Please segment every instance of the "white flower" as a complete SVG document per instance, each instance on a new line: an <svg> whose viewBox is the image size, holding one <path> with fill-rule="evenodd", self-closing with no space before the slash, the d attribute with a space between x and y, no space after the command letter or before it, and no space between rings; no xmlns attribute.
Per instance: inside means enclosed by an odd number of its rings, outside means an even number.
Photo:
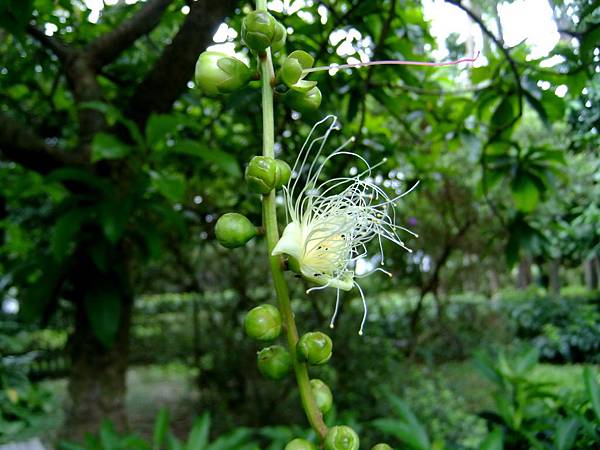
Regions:
<svg viewBox="0 0 600 450"><path fill-rule="evenodd" d="M395 224L394 203L415 188L418 183L409 190L392 198L371 180L372 167L359 155L344 149L355 140L350 139L319 161L328 137L333 130L337 130L337 117L330 115L315 124L300 151L292 170L292 178L283 189L288 223L280 239L273 250L272 255L287 254L290 268L308 280L318 285L306 292L329 287L337 289L337 298L335 311L329 326L333 327L339 304L339 291L357 288L363 301L364 313L359 333L361 335L366 320L367 308L363 291L355 280L354 265L357 260L367 255L366 244L377 237L381 254L381 265L384 265L382 239L386 239L411 252L397 235L397 230L404 230L415 236L410 230ZM340 177L319 181L324 166L335 157L340 155L351 156L367 167L363 172L351 177ZM312 138L318 127L329 122L323 136ZM368 274L381 271L391 276L388 271L378 268ZM309 157L316 149L316 153L309 162Z"/></svg>

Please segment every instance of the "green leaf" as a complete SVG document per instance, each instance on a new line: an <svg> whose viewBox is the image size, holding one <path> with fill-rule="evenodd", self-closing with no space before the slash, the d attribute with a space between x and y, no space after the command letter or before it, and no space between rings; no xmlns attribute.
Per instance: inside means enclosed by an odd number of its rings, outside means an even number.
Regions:
<svg viewBox="0 0 600 450"><path fill-rule="evenodd" d="M106 238L113 244L119 240L124 231L131 212L132 200L131 198L124 199L110 198L99 204L99 217L103 232Z"/></svg>
<svg viewBox="0 0 600 450"><path fill-rule="evenodd" d="M419 430L412 429L410 425L397 419L393 419L381 418L382 419L377 419L372 422L373 426L383 433L394 437L410 448L412 450L429 450L430 447L428 441L423 440Z"/></svg>
<svg viewBox="0 0 600 450"><path fill-rule="evenodd" d="M168 150L172 152L184 154L201 158L206 161L211 162L229 174L236 177L241 177L241 171L235 158L229 154L220 150L212 149L208 149L197 142L189 140L181 140Z"/></svg>
<svg viewBox="0 0 600 450"><path fill-rule="evenodd" d="M53 256L59 261L63 260L73 245L76 237L83 223L88 220L91 216L89 208L79 208L67 212L59 217L52 231L50 245Z"/></svg>
<svg viewBox="0 0 600 450"><path fill-rule="evenodd" d="M523 212L532 212L536 207L540 198L540 193L536 184L528 175L520 171L519 171L511 183L511 194L516 207Z"/></svg>
<svg viewBox="0 0 600 450"><path fill-rule="evenodd" d="M128 156L131 150L129 146L124 143L114 136L104 133L97 133L92 140L91 158L93 163L102 160L107 160L120 159Z"/></svg>
<svg viewBox="0 0 600 450"><path fill-rule="evenodd" d="M140 131L135 122L125 117L117 107L107 103L97 101L83 102L80 107L84 108L93 109L103 113L110 126L112 126L117 122L123 124L128 130L130 135L141 149L144 147L145 143Z"/></svg>
<svg viewBox="0 0 600 450"><path fill-rule="evenodd" d="M31 17L33 10L33 0L5 0L0 3L0 27L4 28L15 35L20 36L24 34L25 28Z"/></svg>
<svg viewBox="0 0 600 450"><path fill-rule="evenodd" d="M167 437L167 450L184 450L184 448L181 442L170 432L168 432Z"/></svg>
<svg viewBox="0 0 600 450"><path fill-rule="evenodd" d="M201 417L196 419L191 430L185 450L204 450L208 443L210 424L210 417L208 413L206 413Z"/></svg>
<svg viewBox="0 0 600 450"><path fill-rule="evenodd" d="M596 379L596 375L595 370L590 367L584 367L583 375L586 392L589 398L594 412L598 420L600 421L600 386Z"/></svg>
<svg viewBox="0 0 600 450"><path fill-rule="evenodd" d="M533 369L538 362L539 358L539 352L536 347L532 347L524 352L520 354L515 358L513 367L516 375L520 376L524 376L528 372Z"/></svg>
<svg viewBox="0 0 600 450"><path fill-rule="evenodd" d="M161 408L157 416L154 427L153 440L153 450L160 450L162 445L165 440L168 430L169 422L169 414L167 408Z"/></svg>
<svg viewBox="0 0 600 450"><path fill-rule="evenodd" d="M170 133L174 133L181 123L181 119L172 115L162 114L152 114L148 120L145 131L146 135L146 140L149 147L154 148L158 144L163 142Z"/></svg>
<svg viewBox="0 0 600 450"><path fill-rule="evenodd" d="M84 169L74 168L63 168L50 172L46 177L47 182L58 182L62 183L79 182L95 189L100 192L104 193L108 196L112 189L109 183L105 180Z"/></svg>
<svg viewBox="0 0 600 450"><path fill-rule="evenodd" d="M580 426L579 420L574 417L570 418L566 418L558 423L556 427L555 438L555 444L556 450L570 450L575 442L576 437Z"/></svg>
<svg viewBox="0 0 600 450"><path fill-rule="evenodd" d="M548 118L548 115L544 107L543 103L539 100L531 93L527 90L523 90L526 99L529 104L537 113L539 117L543 123L545 127L549 129L551 125Z"/></svg>
<svg viewBox="0 0 600 450"><path fill-rule="evenodd" d="M502 430L497 428L487 436L480 446L478 450L503 450L504 446L504 436Z"/></svg>
<svg viewBox="0 0 600 450"><path fill-rule="evenodd" d="M186 189L186 181L183 174L174 172L155 172L151 172L152 184L156 190L173 203L177 203L182 201L184 197Z"/></svg>
<svg viewBox="0 0 600 450"><path fill-rule="evenodd" d="M119 292L114 284L114 280L108 277L102 277L89 287L84 298L84 308L94 334L103 345L107 347L111 347L116 337L119 325L121 313L121 298Z"/></svg>
<svg viewBox="0 0 600 450"><path fill-rule="evenodd" d="M515 113L514 100L511 96L508 96L503 98L503 99L495 110L491 118L491 123L494 127L498 129L503 128L508 126L515 117Z"/></svg>

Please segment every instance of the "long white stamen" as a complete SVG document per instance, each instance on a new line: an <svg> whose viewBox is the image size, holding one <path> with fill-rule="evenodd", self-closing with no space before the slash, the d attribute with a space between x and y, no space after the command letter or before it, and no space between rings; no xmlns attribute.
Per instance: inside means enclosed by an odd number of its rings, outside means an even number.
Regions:
<svg viewBox="0 0 600 450"><path fill-rule="evenodd" d="M336 301L334 310L330 323L330 328L333 329L335 325L335 321L338 313L338 311L340 300L340 289L336 289Z"/></svg>
<svg viewBox="0 0 600 450"><path fill-rule="evenodd" d="M368 310L367 312L367 305L364 294L359 284L355 282L354 283L354 284L357 288L360 294L362 300L363 306L363 316L358 334L362 336L363 334L364 326L366 322Z"/></svg>
<svg viewBox="0 0 600 450"><path fill-rule="evenodd" d="M468 58L462 58L454 61L438 62L430 62L394 60L386 60L365 62L355 63L351 63L340 65L320 66L312 68L303 69L303 74L334 69L357 68L381 65L405 65L418 66L441 67L454 65L465 62L474 62L479 57L480 51L474 57Z"/></svg>
<svg viewBox="0 0 600 450"><path fill-rule="evenodd" d="M325 289L330 286L330 283L327 283L327 284L320 286L313 287L306 290L306 294L309 294L314 291L321 290Z"/></svg>

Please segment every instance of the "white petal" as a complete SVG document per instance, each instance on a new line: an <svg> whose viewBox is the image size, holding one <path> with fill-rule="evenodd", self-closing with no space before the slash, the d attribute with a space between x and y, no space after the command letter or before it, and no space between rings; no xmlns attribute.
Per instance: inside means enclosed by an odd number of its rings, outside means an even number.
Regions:
<svg viewBox="0 0 600 450"><path fill-rule="evenodd" d="M302 232L300 224L297 222L291 222L286 227L280 239L272 251L273 256L282 254L286 254L299 260L302 255L302 248L303 244L302 239Z"/></svg>

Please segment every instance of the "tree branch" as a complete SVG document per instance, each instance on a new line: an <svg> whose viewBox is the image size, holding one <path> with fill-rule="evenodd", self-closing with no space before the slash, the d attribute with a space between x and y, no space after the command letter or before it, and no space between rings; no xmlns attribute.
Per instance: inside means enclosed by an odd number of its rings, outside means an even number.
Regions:
<svg viewBox="0 0 600 450"><path fill-rule="evenodd" d="M2 125L0 128L0 156L37 172L44 174L67 165L76 165L82 162L73 154L65 153L55 148L48 145L28 128L6 113L0 112L0 122Z"/></svg>
<svg viewBox="0 0 600 450"><path fill-rule="evenodd" d="M188 82L192 77L196 61L201 51L211 44L216 26L225 19L228 14L232 12L237 4L237 0L223 0L216 2L208 0L197 0L191 4L189 13L178 32L170 44L166 46L158 60L142 82L137 87L130 101L131 109L128 114L132 118L139 124L143 124L152 112L165 112L169 110L174 102L185 90Z"/></svg>
<svg viewBox="0 0 600 450"><path fill-rule="evenodd" d="M31 36L46 48L50 50L63 62L68 61L70 57L74 55L74 50L64 43L56 36L49 36L32 24L29 24L26 29L28 34Z"/></svg>
<svg viewBox="0 0 600 450"><path fill-rule="evenodd" d="M510 122L496 130L494 134L489 140L492 141L505 130L513 126L520 118L523 112L523 89L516 61L512 57L508 48L505 47L503 42L494 35L485 24L481 18L471 10L463 4L461 0L445 0L446 2L454 5L466 13L479 27L483 33L489 37L503 54L509 65L515 79L518 99L518 105L519 109L518 113Z"/></svg>
<svg viewBox="0 0 600 450"><path fill-rule="evenodd" d="M174 0L149 0L142 6L140 10L131 17L125 20L111 31L97 38L87 46L90 59L93 63L95 68L98 69L115 60L120 53L130 47L137 39L151 31L159 22L161 17L166 9Z"/></svg>

